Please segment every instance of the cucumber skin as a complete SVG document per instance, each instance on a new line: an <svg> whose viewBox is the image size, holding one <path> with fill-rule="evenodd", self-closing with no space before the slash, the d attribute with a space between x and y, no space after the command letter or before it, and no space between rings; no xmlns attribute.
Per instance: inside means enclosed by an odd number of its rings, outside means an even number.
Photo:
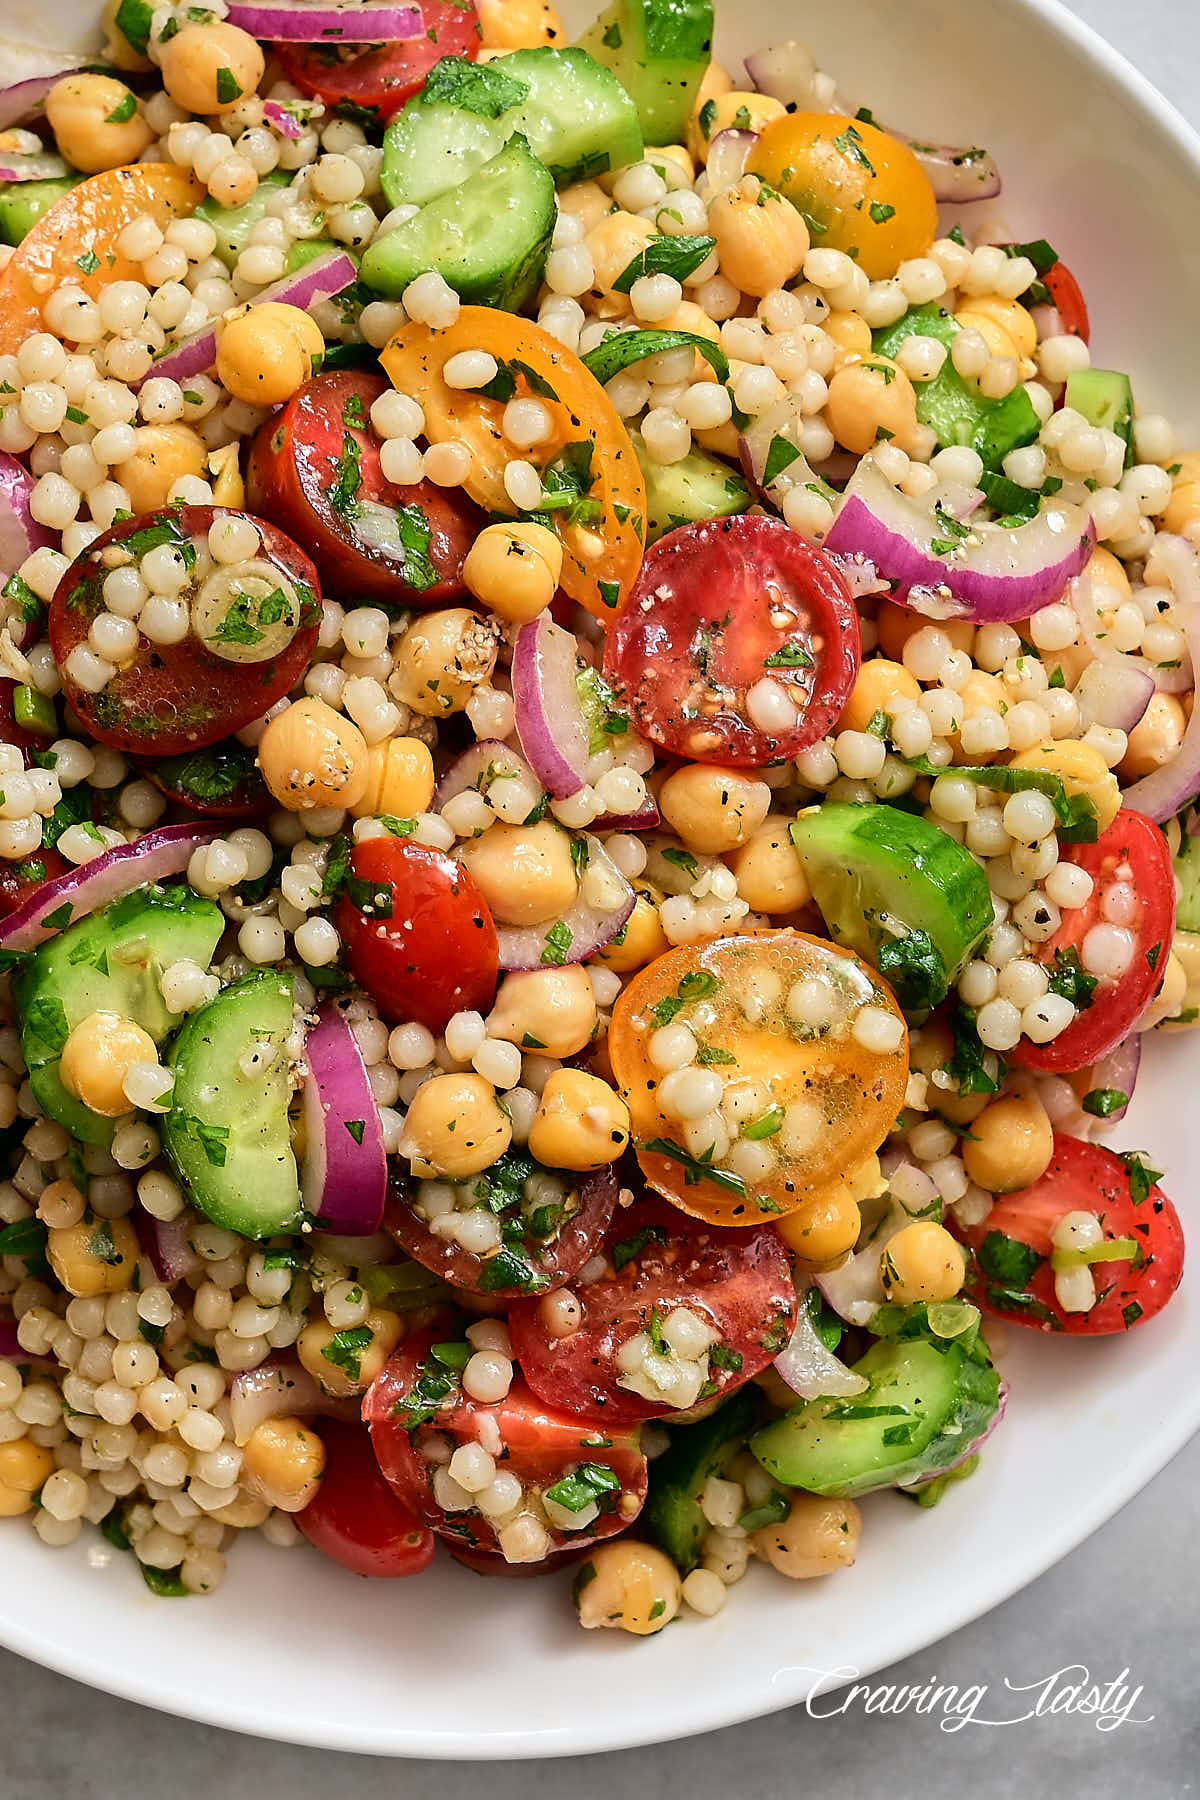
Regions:
<svg viewBox="0 0 1200 1800"><path fill-rule="evenodd" d="M987 469L1000 473L1003 460L1012 450L1034 442L1042 426L1025 390L1019 386L1001 401L988 400L967 386L948 357L939 373L931 381L917 384L917 411L920 422L936 430L940 447L968 446L976 450ZM933 337L949 349L961 329L954 318L934 302L908 311L896 324L876 331L873 338L873 352L891 358L912 334Z"/></svg>
<svg viewBox="0 0 1200 1800"><path fill-rule="evenodd" d="M712 0L616 0L578 41L581 47L612 69L635 101L646 145L667 145L682 139L711 56L714 22Z"/></svg>
<svg viewBox="0 0 1200 1800"><path fill-rule="evenodd" d="M748 1439L764 1411L759 1391L747 1383L708 1419L671 1431L671 1446L650 1464L649 1493L640 1519L649 1536L664 1549L684 1576L697 1566L708 1526L701 1509L700 1495L709 1476L720 1472Z"/></svg>
<svg viewBox="0 0 1200 1800"><path fill-rule="evenodd" d="M28 231L44 217L59 200L84 179L82 175L71 177L55 177L31 182L6 184L0 191L0 242L15 246L20 243Z"/></svg>
<svg viewBox="0 0 1200 1800"><path fill-rule="evenodd" d="M1132 387L1129 377L1122 372L1091 368L1069 375L1063 404L1081 413L1091 424L1109 429L1122 438L1126 446L1125 467L1130 468L1135 460L1133 437L1135 410Z"/></svg>

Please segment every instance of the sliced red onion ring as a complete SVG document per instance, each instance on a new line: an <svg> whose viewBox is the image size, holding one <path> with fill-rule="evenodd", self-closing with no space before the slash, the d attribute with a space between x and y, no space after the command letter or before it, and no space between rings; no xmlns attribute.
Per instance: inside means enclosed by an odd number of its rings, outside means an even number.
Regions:
<svg viewBox="0 0 1200 1800"><path fill-rule="evenodd" d="M657 804L649 797L644 806L635 813L622 815L606 814L597 817L592 823L592 828L597 831L632 832L656 829L661 823L661 815Z"/></svg>
<svg viewBox="0 0 1200 1800"><path fill-rule="evenodd" d="M306 1040L305 1055L308 1071L303 1087L302 1102L306 1144L301 1183L304 1205L325 1229L344 1236L368 1236L379 1229L386 1198L387 1162L378 1110L359 1045L346 1018L336 1004L326 1002Z"/></svg>
<svg viewBox="0 0 1200 1800"><path fill-rule="evenodd" d="M30 509L30 500L35 483L29 471L11 455L0 451L0 570L5 578L16 572L25 559L39 549L53 545L53 534L34 519Z"/></svg>
<svg viewBox="0 0 1200 1800"><path fill-rule="evenodd" d="M1173 816L1200 793L1200 704L1193 707L1179 749L1172 760L1126 788L1122 804L1160 824ZM1169 576L1193 668L1200 669L1200 577L1195 550L1183 539L1163 536L1156 543L1154 552L1156 560Z"/></svg>
<svg viewBox="0 0 1200 1800"><path fill-rule="evenodd" d="M805 1400L824 1396L849 1396L864 1391L869 1385L867 1378L854 1373L824 1343L817 1330L808 1304L807 1291L801 1292L796 1325L789 1343L774 1361L774 1368L785 1383Z"/></svg>
<svg viewBox="0 0 1200 1800"><path fill-rule="evenodd" d="M61 179L70 173L69 167L62 158L50 151L17 155L6 153L0 154L0 182L16 183L48 179Z"/></svg>
<svg viewBox="0 0 1200 1800"><path fill-rule="evenodd" d="M360 43L380 44L419 37L425 32L424 18L419 5L378 3L331 4L304 0L248 0L234 0L227 8L227 20L263 42L320 43L330 45Z"/></svg>
<svg viewBox="0 0 1200 1800"><path fill-rule="evenodd" d="M954 1459L941 1469L912 1481L898 1485L907 1493L918 1492L932 1482L952 1473L980 1451L989 1440L1006 1414L1010 1391L1010 1383L1001 1375L999 1383L996 1411L983 1432L958 1452Z"/></svg>
<svg viewBox="0 0 1200 1800"><path fill-rule="evenodd" d="M141 1212L137 1218L137 1234L145 1252L150 1259L160 1280L169 1286L199 1272L203 1265L202 1259L189 1242L189 1221L186 1214L172 1221L163 1221Z"/></svg>
<svg viewBox="0 0 1200 1800"><path fill-rule="evenodd" d="M880 577L873 564L862 555L848 555L829 551L830 557L841 573L855 600L889 593L891 584Z"/></svg>
<svg viewBox="0 0 1200 1800"><path fill-rule="evenodd" d="M33 1353L26 1350L20 1345L15 1321L8 1319L0 1319L0 1359L20 1363L25 1363L44 1368L59 1368L57 1358L48 1353Z"/></svg>
<svg viewBox="0 0 1200 1800"><path fill-rule="evenodd" d="M244 1446L258 1425L280 1415L309 1416L319 1413L357 1423L361 1413L361 1399L356 1396L338 1400L325 1394L313 1378L297 1361L270 1361L236 1376L230 1388L230 1413L235 1443Z"/></svg>
<svg viewBox="0 0 1200 1800"><path fill-rule="evenodd" d="M1130 659L1110 649L1108 656L1086 666L1073 690L1084 729L1093 725L1130 732L1143 717L1155 690L1154 676L1138 659Z"/></svg>
<svg viewBox="0 0 1200 1800"><path fill-rule="evenodd" d="M250 300L249 305L271 302L285 303L307 313L316 304L341 292L356 280L357 270L352 258L345 251L329 251L314 259L300 270L263 289ZM216 361L218 320L168 348L155 360L147 374L130 384L135 391L154 376L167 376L181 383L212 368Z"/></svg>
<svg viewBox="0 0 1200 1800"><path fill-rule="evenodd" d="M1124 1117L1135 1090L1141 1060L1143 1037L1137 1027L1092 1069L1091 1088L1115 1090L1126 1095L1126 1103L1107 1115L1102 1122L1104 1128L1120 1123Z"/></svg>
<svg viewBox="0 0 1200 1800"><path fill-rule="evenodd" d="M910 1215L894 1201L869 1240L836 1269L814 1275L814 1281L825 1299L839 1316L851 1324L865 1325L882 1303L883 1295L880 1279L880 1254L890 1239L911 1222Z"/></svg>
<svg viewBox="0 0 1200 1800"><path fill-rule="evenodd" d="M1083 575L1070 584L1069 598L1079 621L1080 635L1095 660L1085 668L1075 692L1083 710L1090 703L1095 689L1100 706L1110 703L1113 711L1133 714L1135 702L1144 695L1140 709L1127 725L1119 717L1103 718L1098 711L1084 719L1084 724L1101 723L1129 731L1143 715L1153 692L1184 693L1193 691L1194 675L1190 655L1183 657L1177 670L1150 663L1144 656L1117 651L1099 629L1092 582ZM1093 670L1108 671L1112 681L1104 682ZM1149 690L1145 685L1142 676L1149 677Z"/></svg>
<svg viewBox="0 0 1200 1800"><path fill-rule="evenodd" d="M1030 311L1036 328L1039 341L1063 335L1062 320L1057 308L1049 304L1034 306Z"/></svg>
<svg viewBox="0 0 1200 1800"><path fill-rule="evenodd" d="M632 887L616 866L596 836L582 834L588 849L587 865L581 869L579 891L574 904L557 920L533 927L498 926L500 968L509 971L526 971L569 963L579 963L609 943L627 921L634 908L635 896ZM589 888L601 884L607 887L613 897L592 905L586 897Z"/></svg>
<svg viewBox="0 0 1200 1800"><path fill-rule="evenodd" d="M744 473L759 495L777 506L792 488L816 482L818 478L799 446L804 420L799 398L789 394L776 405L751 420L739 437L739 457ZM767 466L772 459L772 445L781 438L796 454L774 472L769 484L766 479ZM776 452L774 460L778 463L781 452Z"/></svg>
<svg viewBox="0 0 1200 1800"><path fill-rule="evenodd" d="M794 110L828 111L827 96L819 95L814 85L818 72L811 50L803 43L792 40L755 51L744 59L746 72L756 91L776 99Z"/></svg>
<svg viewBox="0 0 1200 1800"><path fill-rule="evenodd" d="M87 863L42 884L24 904L0 923L0 947L10 951L28 951L70 924L140 888L185 871L193 851L222 835L218 824L182 823L159 828L131 843L118 845ZM67 907L70 913L50 926L46 917Z"/></svg>
<svg viewBox="0 0 1200 1800"><path fill-rule="evenodd" d="M44 113L46 97L55 85L67 75L83 72L78 64L29 78L0 90L0 130L42 117Z"/></svg>
<svg viewBox="0 0 1200 1800"><path fill-rule="evenodd" d="M544 613L518 630L513 647L511 675L517 734L532 770L553 797L566 800L584 786L589 755L589 738L576 679L576 645L574 637Z"/></svg>
<svg viewBox="0 0 1200 1800"><path fill-rule="evenodd" d="M758 141L759 134L748 130L728 128L715 134L707 148L705 168L709 193L714 195L736 184L744 174L747 162Z"/></svg>
<svg viewBox="0 0 1200 1800"><path fill-rule="evenodd" d="M825 541L825 548L867 557L883 577L896 583L894 596L930 618L965 616L982 623L1021 620L1061 597L1069 581L1081 572L1094 546L1094 528L1080 508L1067 505L1045 507L1033 520L1012 529L985 522L976 523L948 557L932 548L946 537L928 501L915 501L892 487L868 456L848 484L844 503Z"/></svg>
<svg viewBox="0 0 1200 1800"><path fill-rule="evenodd" d="M537 780L525 759L502 740L484 739L473 745L454 760L444 772L436 786L433 803L434 810L440 811L448 801L467 790L482 791L489 770L498 771L506 775L526 777L537 785Z"/></svg>
<svg viewBox="0 0 1200 1800"><path fill-rule="evenodd" d="M304 135L305 126L284 103L273 100L265 100L263 104L263 115L265 121L282 135L292 140L298 140Z"/></svg>

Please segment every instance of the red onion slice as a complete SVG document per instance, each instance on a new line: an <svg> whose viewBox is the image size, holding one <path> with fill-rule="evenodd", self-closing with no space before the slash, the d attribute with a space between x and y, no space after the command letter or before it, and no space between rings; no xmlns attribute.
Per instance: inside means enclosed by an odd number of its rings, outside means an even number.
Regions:
<svg viewBox="0 0 1200 1800"><path fill-rule="evenodd" d="M546 612L518 629L513 648L511 675L517 734L531 769L551 795L558 799L570 798L584 786L589 756L589 734L580 699L576 676L576 643L573 634L556 624Z"/></svg>
<svg viewBox="0 0 1200 1800"><path fill-rule="evenodd" d="M728 128L715 134L709 144L706 155L705 168L709 194L714 195L736 184L744 173L748 159L758 142L759 133L748 130Z"/></svg>
<svg viewBox="0 0 1200 1800"><path fill-rule="evenodd" d="M792 488L816 482L818 478L799 446L804 421L799 396L789 395L768 411L751 419L739 437L739 458L745 475L761 498L777 506ZM771 481L767 482L767 468L773 462L777 465L787 451L771 453L776 440L781 440L795 452L794 456L773 471Z"/></svg>
<svg viewBox="0 0 1200 1800"><path fill-rule="evenodd" d="M506 775L523 776L536 784L536 778L525 759L515 750L501 740L485 739L479 741L455 759L443 773L435 789L433 808L438 811L459 794L470 789L482 791L489 770L498 771Z"/></svg>
<svg viewBox="0 0 1200 1800"><path fill-rule="evenodd" d="M1194 676L1191 655L1185 656L1176 670L1150 663L1144 656L1117 651L1098 628L1099 620L1091 581L1085 574L1070 585L1069 598L1079 620L1080 635L1095 660L1084 671L1076 690L1077 699L1082 688L1081 711L1087 706L1089 694L1096 688L1100 706L1110 704L1117 713L1132 714L1135 701L1144 694L1144 701L1129 725L1123 724L1120 717L1104 718L1098 711L1083 720L1085 725L1092 723L1109 724L1128 731L1143 716L1153 692L1186 693L1193 690ZM1111 682L1101 682L1100 677L1091 673L1097 667L1111 672ZM1143 680L1131 678L1131 674L1149 677L1148 690Z"/></svg>
<svg viewBox="0 0 1200 1800"><path fill-rule="evenodd" d="M301 1094L306 1144L301 1181L304 1208L318 1219L322 1228L345 1236L366 1236L378 1230L386 1201L387 1164L379 1113L360 1049L347 1019L335 1003L326 1002L306 1040L305 1055L308 1071Z"/></svg>
<svg viewBox="0 0 1200 1800"><path fill-rule="evenodd" d="M116 846L87 863L41 885L21 907L0 922L0 946L9 951L27 951L92 912L140 888L185 871L193 851L221 836L220 826L185 822L150 831L134 842ZM48 915L57 915L64 906L70 912L52 925L45 923Z"/></svg>
<svg viewBox="0 0 1200 1800"><path fill-rule="evenodd" d="M244 1446L258 1425L280 1415L308 1416L321 1414L357 1422L361 1412L361 1401L356 1395L338 1401L325 1394L313 1378L297 1361L271 1361L236 1376L230 1388L230 1413L235 1443Z"/></svg>
<svg viewBox="0 0 1200 1800"><path fill-rule="evenodd" d="M294 141L304 137L305 126L284 103L273 100L265 100L263 104L263 114L265 122L276 130L283 136Z"/></svg>
<svg viewBox="0 0 1200 1800"><path fill-rule="evenodd" d="M1200 704L1193 707L1176 757L1126 789L1123 804L1159 823L1171 818L1200 793ZM1162 536L1155 545L1155 558L1170 578L1187 643L1193 669L1200 669L1200 581L1196 553L1184 539Z"/></svg>
<svg viewBox="0 0 1200 1800"><path fill-rule="evenodd" d="M850 1396L864 1391L870 1385L867 1379L848 1368L822 1340L815 1326L807 1300L807 1292L802 1290L796 1324L789 1343L775 1360L774 1367L784 1382L803 1399L831 1396Z"/></svg>
<svg viewBox="0 0 1200 1800"><path fill-rule="evenodd" d="M813 1279L825 1299L838 1315L849 1323L861 1326L867 1324L883 1300L880 1272L880 1254L890 1239L911 1222L909 1214L894 1201L869 1240L836 1269L816 1274Z"/></svg>
<svg viewBox="0 0 1200 1800"><path fill-rule="evenodd" d="M44 116L46 97L55 85L67 75L82 72L79 64L29 78L0 90L0 131Z"/></svg>
<svg viewBox="0 0 1200 1800"><path fill-rule="evenodd" d="M8 1319L0 1319L0 1359L45 1368L55 1369L60 1367L56 1357L48 1353L33 1353L25 1350L20 1344L15 1321Z"/></svg>
<svg viewBox="0 0 1200 1800"><path fill-rule="evenodd" d="M1120 1123L1124 1117L1135 1090L1140 1065L1143 1039L1140 1030L1136 1028L1092 1069L1091 1086L1093 1090L1112 1089L1126 1095L1126 1103L1105 1116L1101 1124L1104 1128Z"/></svg>
<svg viewBox="0 0 1200 1800"><path fill-rule="evenodd" d="M634 891L605 850L599 838L587 833L581 836L589 851L586 866L581 869L578 895L573 905L557 920L533 927L498 926L500 968L508 971L525 971L583 961L610 942L629 918L635 903ZM588 890L603 882L613 897L596 904L589 903Z"/></svg>
<svg viewBox="0 0 1200 1800"><path fill-rule="evenodd" d="M227 20L263 42L319 43L329 45L360 43L382 44L420 37L425 31L424 17L419 5L378 3L330 4L305 0L233 0L227 8Z"/></svg>
<svg viewBox="0 0 1200 1800"><path fill-rule="evenodd" d="M806 44L791 40L755 51L743 60L746 72L755 90L776 99L792 110L828 111L827 96L819 95L814 85L818 72L812 53Z"/></svg>
<svg viewBox="0 0 1200 1800"><path fill-rule="evenodd" d="M867 557L883 577L897 584L894 596L932 619L965 615L980 623L1022 620L1061 597L1067 585L1085 566L1094 544L1094 527L1079 507L1052 504L1027 523L1010 529L988 521L975 523L950 556L938 555L932 546L946 536L927 500L916 501L894 489L868 456L848 483L844 503L825 541L825 548Z"/></svg>
<svg viewBox="0 0 1200 1800"><path fill-rule="evenodd" d="M934 144L922 139L916 139L892 126L879 123L879 128L909 148L927 175L937 202L947 204L965 204L994 197L1002 191L1002 180L997 164L989 152L979 148Z"/></svg>
<svg viewBox="0 0 1200 1800"><path fill-rule="evenodd" d="M635 813L622 815L604 814L592 821L592 828L597 831L632 832L656 829L661 823L661 816L657 803L648 798L644 806Z"/></svg>
<svg viewBox="0 0 1200 1800"><path fill-rule="evenodd" d="M18 183L48 179L61 179L70 173L69 167L62 158L50 152L23 154L0 153L0 182Z"/></svg>
<svg viewBox="0 0 1200 1800"><path fill-rule="evenodd" d="M855 600L889 593L890 583L881 579L873 564L860 554L850 556L829 551L830 558L837 566Z"/></svg>
<svg viewBox="0 0 1200 1800"><path fill-rule="evenodd" d="M0 570L6 578L17 571L24 560L38 549L53 546L54 534L34 520L30 508L30 501L35 483L29 471L11 455L0 451Z"/></svg>
<svg viewBox="0 0 1200 1800"><path fill-rule="evenodd" d="M1139 661L1110 650L1107 656L1086 666L1073 690L1083 728L1095 725L1130 732L1143 717L1155 690L1154 676Z"/></svg>
<svg viewBox="0 0 1200 1800"><path fill-rule="evenodd" d="M345 251L328 252L314 259L300 270L268 286L250 299L250 305L272 302L285 303L307 312L316 304L341 292L356 280L358 270L353 260ZM147 374L129 385L136 391L153 376L168 376L179 383L213 368L217 354L217 320L195 333L168 348L155 360Z"/></svg>

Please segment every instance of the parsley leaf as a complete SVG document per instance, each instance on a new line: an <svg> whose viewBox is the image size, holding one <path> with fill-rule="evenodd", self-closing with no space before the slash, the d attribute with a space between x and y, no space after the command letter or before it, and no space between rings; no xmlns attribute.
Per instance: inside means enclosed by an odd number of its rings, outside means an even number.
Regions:
<svg viewBox="0 0 1200 1800"><path fill-rule="evenodd" d="M716 240L712 236L680 234L671 236L663 235L652 239L641 253L634 257L619 274L613 284L615 291L628 294L636 281L649 274L664 273L682 282L700 266L715 248Z"/></svg>
<svg viewBox="0 0 1200 1800"><path fill-rule="evenodd" d="M985 1276L1004 1287L1015 1290L1024 1289L1035 1272L1046 1259L1027 1244L1000 1231L994 1230L987 1233L977 1253L978 1262Z"/></svg>
<svg viewBox="0 0 1200 1800"><path fill-rule="evenodd" d="M530 84L509 74L493 63L476 63L465 58L447 56L436 62L425 81L423 98L425 102L441 101L458 111L489 119L497 119L505 112L525 101L530 93Z"/></svg>

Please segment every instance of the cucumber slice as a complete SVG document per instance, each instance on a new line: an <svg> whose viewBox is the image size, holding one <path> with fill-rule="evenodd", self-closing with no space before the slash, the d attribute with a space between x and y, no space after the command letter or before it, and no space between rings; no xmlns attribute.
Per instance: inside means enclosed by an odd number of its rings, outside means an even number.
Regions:
<svg viewBox="0 0 1200 1800"><path fill-rule="evenodd" d="M986 876L964 847L921 816L887 805L854 805L828 802L800 813L790 832L815 900L832 938L863 956L893 983L904 1008L916 1016L937 1004L994 921L993 904Z"/></svg>
<svg viewBox="0 0 1200 1800"><path fill-rule="evenodd" d="M665 466L649 456L639 431L629 433L646 482L647 508L647 546L680 525L744 512L753 504L754 496L741 474L730 465L696 447L678 462Z"/></svg>
<svg viewBox="0 0 1200 1800"><path fill-rule="evenodd" d="M1177 928L1184 931L1200 933L1200 837L1184 830L1181 836L1180 848L1174 859L1174 873L1178 883Z"/></svg>
<svg viewBox="0 0 1200 1800"><path fill-rule="evenodd" d="M266 216L268 203L274 193L288 186L292 178L287 171L275 170L260 178L256 193L241 206L234 208L223 207L207 196L196 208L195 216L210 225L216 233L217 239L214 254L232 270L246 245L251 229Z"/></svg>
<svg viewBox="0 0 1200 1800"><path fill-rule="evenodd" d="M77 175L4 185L0 190L0 242L15 246L58 200L85 178Z"/></svg>
<svg viewBox="0 0 1200 1800"><path fill-rule="evenodd" d="M477 170L470 180L433 200L405 224L375 240L363 256L362 281L376 292L398 298L417 276L431 269L441 274L463 301L517 311L532 297L540 282L557 215L554 181L520 134L514 134L501 152Z"/></svg>
<svg viewBox="0 0 1200 1800"><path fill-rule="evenodd" d="M901 1485L942 1473L986 1433L999 1404L999 1379L981 1338L969 1346L961 1339L945 1340L929 1337L878 1340L854 1366L855 1372L868 1378L869 1388L851 1400L819 1399L807 1402L752 1436L749 1447L765 1469L785 1484L821 1494L856 1497L880 1488Z"/></svg>
<svg viewBox="0 0 1200 1800"><path fill-rule="evenodd" d="M615 0L578 43L614 72L635 102L646 144L667 145L682 140L700 86L711 59L714 20L711 0Z"/></svg>
<svg viewBox="0 0 1200 1800"><path fill-rule="evenodd" d="M115 1121L96 1114L68 1093L59 1076L59 1056L71 1030L94 1011L110 1011L134 1020L160 1045L180 1021L162 1001L162 971L172 963L187 958L207 967L226 924L219 907L181 886L144 888L71 925L40 946L14 980L13 990L31 1085L47 1114L84 1142L105 1145L111 1141Z"/></svg>
<svg viewBox="0 0 1200 1800"><path fill-rule="evenodd" d="M916 384L918 420L934 429L940 447L968 446L976 450L988 470L999 471L1004 459L1012 450L1035 441L1042 425L1027 393L1020 385L1002 400L990 400L962 380L948 355L936 378ZM961 329L954 317L934 303L911 309L895 324L874 333L873 346L875 353L893 358L902 344L912 335L930 336L950 348Z"/></svg>
<svg viewBox="0 0 1200 1800"><path fill-rule="evenodd" d="M684 1576L697 1566L708 1526L700 1505L708 1478L722 1475L763 1416L762 1396L757 1389L746 1385L710 1417L696 1424L671 1430L671 1446L651 1463L649 1492L641 1518L648 1535L664 1549Z"/></svg>
<svg viewBox="0 0 1200 1800"><path fill-rule="evenodd" d="M1135 459L1133 444L1134 418L1134 399L1129 377L1121 372L1094 368L1073 372L1068 378L1063 403L1082 414L1092 426L1112 431L1122 438L1126 446L1125 467L1131 467Z"/></svg>
<svg viewBox="0 0 1200 1800"><path fill-rule="evenodd" d="M175 1079L172 1108L163 1121L164 1146L197 1206L216 1224L255 1239L299 1228L302 1206L288 1113L291 1090L286 1043L293 1026L292 980L288 975L260 969L241 978L200 1011L190 1016L175 1041L171 1058ZM246 1073L252 1051L268 1042L275 1058Z"/></svg>
<svg viewBox="0 0 1200 1800"><path fill-rule="evenodd" d="M381 182L390 205L423 205L463 183L496 156L515 133L520 133L559 186L639 160L643 141L634 104L613 74L582 49L542 46L509 54L482 65L458 58L444 58L431 73L425 91L404 106L385 131Z"/></svg>

